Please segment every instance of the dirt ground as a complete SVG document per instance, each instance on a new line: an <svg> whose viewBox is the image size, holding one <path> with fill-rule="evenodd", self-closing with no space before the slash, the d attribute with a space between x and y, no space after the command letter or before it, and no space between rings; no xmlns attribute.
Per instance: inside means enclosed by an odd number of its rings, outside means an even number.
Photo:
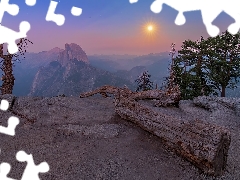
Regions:
<svg viewBox="0 0 240 180"><path fill-rule="evenodd" d="M155 110L180 118L188 118L190 120L196 117L200 117L204 120L223 125L230 129L232 134L232 141L230 147L227 168L225 174L221 177L217 178L207 177L190 163L167 150L162 144L159 138L143 130L131 122L121 119L114 111L113 98L94 97L84 98L84 99L73 97L38 98L22 97L17 98L13 106L13 112L0 112L0 125L6 126L8 118L13 115L19 117L20 122L16 129L16 134L14 137L0 134L0 145L1 151L0 158L1 162L7 162L11 164L12 168L8 176L15 179L21 179L22 174L27 164L16 160L16 154L19 150L23 150L27 153L32 154L36 165L46 160L50 167L50 171L46 173L40 173L39 177L44 180L91 180L95 179L98 180L105 179L113 180L117 179L122 180L156 180L160 179L167 180L181 180L220 179L229 180L240 179L240 145L240 117L235 116L231 111L221 112L209 112L201 108L193 107L190 102L185 102L180 105L180 108L155 108ZM151 105L152 101L141 101L147 105ZM25 118L20 118L20 115Z"/></svg>

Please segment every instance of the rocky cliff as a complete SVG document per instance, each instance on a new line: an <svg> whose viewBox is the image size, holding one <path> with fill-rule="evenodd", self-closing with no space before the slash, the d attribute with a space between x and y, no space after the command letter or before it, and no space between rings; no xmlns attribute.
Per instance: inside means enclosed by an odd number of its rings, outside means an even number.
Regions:
<svg viewBox="0 0 240 180"><path fill-rule="evenodd" d="M72 43L70 44L65 44L65 50L60 52L58 62L60 62L61 65L64 66L71 60L74 59L85 62L85 63L89 64L88 58L86 54L80 46L76 44Z"/></svg>
<svg viewBox="0 0 240 180"><path fill-rule="evenodd" d="M130 89L134 89L133 84L129 81L123 78L117 76L109 72L99 69L92 67L89 63L88 58L86 54L79 45L73 44L65 44L65 50L59 52L59 57L57 61L53 61L46 66L39 69L34 78L29 96L48 96L46 97L61 95L59 94L64 94L68 96L78 96L79 93L89 91L97 87L104 85L122 86L127 85Z"/></svg>
<svg viewBox="0 0 240 180"><path fill-rule="evenodd" d="M97 69L89 65L82 61L76 60L78 59L68 60L64 67L59 61L52 61L48 66L41 68L37 73L35 77L33 82L31 91L28 96L47 96L47 97L59 95L64 94L68 96L72 95L73 96L79 96L79 93L89 91L101 86L106 85L110 85L123 87L125 85L134 90L133 85L130 81L121 78L109 72L103 70Z"/></svg>
<svg viewBox="0 0 240 180"><path fill-rule="evenodd" d="M58 59L59 53L64 50L56 47L48 51L45 51L37 53L26 53L25 58L21 59L21 61L19 62L14 62L15 66L13 67L13 71L15 78L15 80L13 92L15 95L22 96L27 96L31 89L32 83L34 79L34 77L38 71L40 67L48 65L49 63Z"/></svg>

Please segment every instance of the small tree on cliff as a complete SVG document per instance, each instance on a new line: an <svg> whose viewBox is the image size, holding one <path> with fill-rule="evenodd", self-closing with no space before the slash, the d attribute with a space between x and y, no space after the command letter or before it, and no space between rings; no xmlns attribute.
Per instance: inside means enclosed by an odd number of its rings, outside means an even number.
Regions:
<svg viewBox="0 0 240 180"><path fill-rule="evenodd" d="M236 88L236 84L239 82L240 72L240 32L235 35L230 34L227 30L225 32L215 38L209 38L205 41L208 46L208 50L209 58L207 62L206 63L207 74L209 78L209 83L211 83L214 87L220 91L221 95L221 97L225 97L226 89L227 88L233 89Z"/></svg>
<svg viewBox="0 0 240 180"><path fill-rule="evenodd" d="M172 43L171 46L171 50L169 54L171 57L171 63L169 65L169 69L168 67L169 72L169 76L168 77L164 77L164 81L163 81L161 89L164 90L162 89L167 89L173 87L171 86L175 85L176 81L175 80L175 73L173 69L174 62L175 58L174 57L176 53L175 44L176 43Z"/></svg>
<svg viewBox="0 0 240 180"><path fill-rule="evenodd" d="M20 60L20 56L24 56L25 52L26 54L26 49L28 42L33 43L27 39L23 38L21 38L17 44L19 52L15 54L10 54L7 50L7 52L5 55L3 49L4 44L0 44L0 58L2 59L0 63L1 63L1 67L0 67L3 72L1 80L3 81L1 88L1 94L12 94L14 83L15 77L14 79L13 70L13 63L14 61L18 61Z"/></svg>
<svg viewBox="0 0 240 180"><path fill-rule="evenodd" d="M226 88L234 89L239 81L240 73L240 33L233 35L226 31L223 33L215 37L210 37L204 40L202 36L200 41L194 41L188 40L184 41L182 47L180 51L178 51L178 56L174 60L174 64L173 68L175 72L176 76L176 82L180 85L181 91L182 99L191 99L198 96L205 95L217 95L220 91L221 97L225 97Z"/></svg>
<svg viewBox="0 0 240 180"><path fill-rule="evenodd" d="M141 91L141 90L145 91L153 89L153 82L150 81L150 79L151 75L146 71L144 71L140 77L139 75L139 78L134 81L137 82L138 86L136 92Z"/></svg>
<svg viewBox="0 0 240 180"><path fill-rule="evenodd" d="M209 79L207 76L205 69L204 71L205 65L207 61L206 57L208 56L207 53L206 49L207 49L205 40L201 37L200 41L185 40L182 45L181 48L182 49L178 51L178 56L174 58L173 69L176 75L176 77L175 81L180 85L181 93L181 98L184 99L192 99L195 97L203 95L210 95L211 93L215 93L215 88L209 84L207 84L207 79Z"/></svg>

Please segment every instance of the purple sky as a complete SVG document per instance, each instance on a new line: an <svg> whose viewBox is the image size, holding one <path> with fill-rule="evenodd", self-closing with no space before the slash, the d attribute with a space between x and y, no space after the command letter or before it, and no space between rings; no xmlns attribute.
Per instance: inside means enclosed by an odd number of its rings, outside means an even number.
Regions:
<svg viewBox="0 0 240 180"><path fill-rule="evenodd" d="M165 4L161 13L155 14L150 10L150 6L153 0L139 0L139 2L131 5L128 0L59 0L56 12L64 15L66 19L64 26L58 26L53 22L46 22L45 17L51 0L37 0L37 4L33 7L29 7L25 4L25 0L10 0L10 3L18 4L20 8L20 13L16 16L12 16L6 13L3 18L2 24L18 32L19 23L24 20L29 21L31 25L31 29L28 34L28 37L34 44L28 48L28 52L37 52L49 50L55 47L64 48L64 43L74 43L79 44L88 55L97 54L130 54L139 55L153 53L157 53L170 50L170 46L173 41L177 44L177 50L181 45L182 41L187 39L196 40L201 36L208 37L204 24L202 22L201 11L197 11L184 13L187 21L183 26L178 26L174 24L175 19L178 12ZM235 21L226 14L222 12L213 23L219 27L224 32L230 24ZM77 17L72 16L70 12L72 6L76 6L82 8L83 12L81 16ZM155 26L155 30L151 35L144 29L144 25L151 21Z"/></svg>

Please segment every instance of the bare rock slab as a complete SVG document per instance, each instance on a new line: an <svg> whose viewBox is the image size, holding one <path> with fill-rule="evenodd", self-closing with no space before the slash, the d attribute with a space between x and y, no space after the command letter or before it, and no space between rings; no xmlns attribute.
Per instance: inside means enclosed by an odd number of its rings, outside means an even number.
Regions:
<svg viewBox="0 0 240 180"><path fill-rule="evenodd" d="M228 150L230 145L231 139L231 135L229 130L223 127L213 124L207 123L203 121L199 120L188 121L183 121L176 118L159 113L148 108L136 102L123 99L115 108L116 113L117 113L123 118L131 121L137 124L144 129L160 137L166 146L191 162L200 169L207 174L217 176L222 175L227 163Z"/></svg>
<svg viewBox="0 0 240 180"><path fill-rule="evenodd" d="M220 97L212 97L204 96L200 96L193 99L193 103L198 106L202 107L211 111L211 112L216 111L223 111L221 112L228 110L228 111L230 110L234 111L237 116L240 116L240 98L236 98Z"/></svg>

